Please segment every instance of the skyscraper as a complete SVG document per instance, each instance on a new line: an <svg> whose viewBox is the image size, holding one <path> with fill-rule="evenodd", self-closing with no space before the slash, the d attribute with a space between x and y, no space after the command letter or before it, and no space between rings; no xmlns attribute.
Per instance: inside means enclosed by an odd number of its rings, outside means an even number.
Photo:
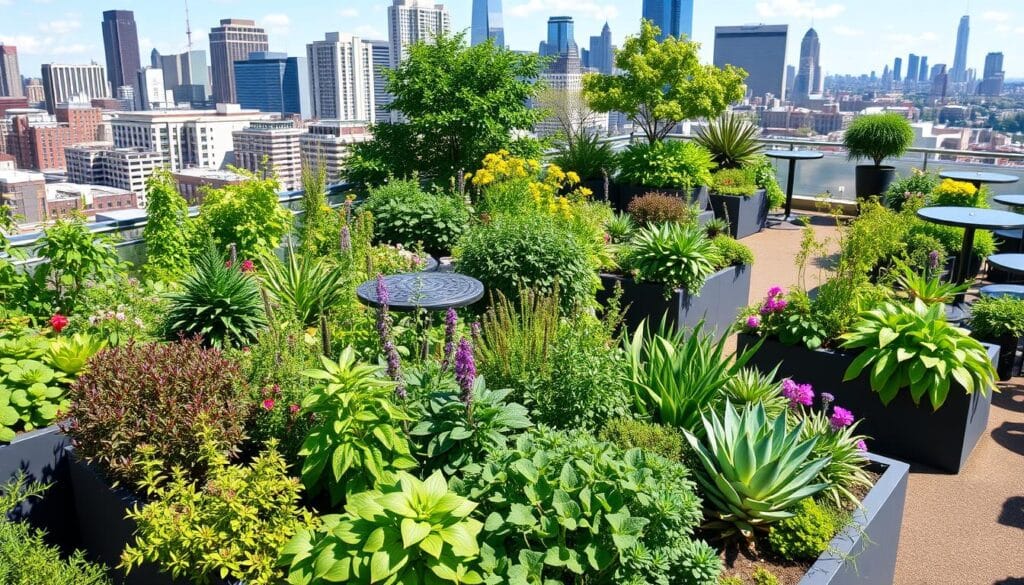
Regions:
<svg viewBox="0 0 1024 585"><path fill-rule="evenodd" d="M911 53L908 58L908 63L906 75L906 82L909 84L914 83L918 81L920 60L919 56Z"/></svg>
<svg viewBox="0 0 1024 585"><path fill-rule="evenodd" d="M390 104L393 97L387 90L387 82L384 70L390 68L390 43L385 40L369 40L364 41L372 46L374 88L375 118L379 123L390 119Z"/></svg>
<svg viewBox="0 0 1024 585"><path fill-rule="evenodd" d="M205 50L194 50L189 52L173 55L161 55L161 68L163 72L165 89L173 92L175 100L179 102L189 102L195 109L203 108L210 94L211 88Z"/></svg>
<svg viewBox="0 0 1024 585"><path fill-rule="evenodd" d="M234 70L236 91L239 105L245 109L257 109L265 113L278 113L284 116L299 115L303 118L309 118L311 113L309 105L309 69L304 57L289 57L284 53L262 52L252 52L247 60L236 62Z"/></svg>
<svg viewBox="0 0 1024 585"><path fill-rule="evenodd" d="M501 0L473 0L472 24L471 33L471 44L476 45L484 43L489 39L493 39L496 46L502 48L506 46L505 41Z"/></svg>
<svg viewBox="0 0 1024 585"><path fill-rule="evenodd" d="M951 80L955 83L967 81L966 68L968 43L969 37L969 16L965 15L961 17L957 32L955 52L954 60L952 69L950 73Z"/></svg>
<svg viewBox="0 0 1024 585"><path fill-rule="evenodd" d="M336 32L326 33L324 41L315 41L307 45L313 117L326 120L375 122L374 58L372 45L357 36Z"/></svg>
<svg viewBox="0 0 1024 585"><path fill-rule="evenodd" d="M928 65L928 56L920 56L919 74L918 81L921 82L926 82L930 80L930 77Z"/></svg>
<svg viewBox="0 0 1024 585"><path fill-rule="evenodd" d="M902 79L902 58L896 57L894 61L893 72L893 82L900 82Z"/></svg>
<svg viewBox="0 0 1024 585"><path fill-rule="evenodd" d="M692 38L693 0L643 0L642 12L643 18L650 21L661 29L658 40L663 40L668 36Z"/></svg>
<svg viewBox="0 0 1024 585"><path fill-rule="evenodd" d="M979 85L977 94L981 95L990 96L999 96L1002 92L1003 84L1005 73L1003 70L1003 53L999 52L993 52L986 55L982 81Z"/></svg>
<svg viewBox="0 0 1024 585"><path fill-rule="evenodd" d="M428 42L440 33L447 33L451 31L450 15L443 4L433 4L428 0L393 0L393 5L388 8L389 41L391 46L391 65L393 69L406 58L408 46L420 41Z"/></svg>
<svg viewBox="0 0 1024 585"><path fill-rule="evenodd" d="M785 98L784 89L785 65L788 25L747 25L716 27L713 62L716 67L723 67L728 64L743 68L749 74L746 83L749 95L759 97L769 93L781 99Z"/></svg>
<svg viewBox="0 0 1024 585"><path fill-rule="evenodd" d="M794 96L790 96L793 101L805 101L812 94L820 93L821 72L820 61L820 42L815 29L811 28L804 34L801 44L799 67L794 86Z"/></svg>
<svg viewBox="0 0 1024 585"><path fill-rule="evenodd" d="M106 74L103 66L97 64L81 65L43 64L41 69L43 85L47 108L50 113L55 113L58 105L66 103L73 98L83 95L89 99L111 97Z"/></svg>
<svg viewBox="0 0 1024 585"><path fill-rule="evenodd" d="M159 52L156 48L153 48L150 54L150 66L157 69L161 68L162 64L161 56Z"/></svg>
<svg viewBox="0 0 1024 585"><path fill-rule="evenodd" d="M137 72L139 92L137 95L139 110L150 110L163 109L167 108L166 93L163 81L163 73L159 68L147 67Z"/></svg>
<svg viewBox="0 0 1024 585"><path fill-rule="evenodd" d="M560 55L568 52L570 45L575 46L574 33L574 22L572 16L553 16L549 18L547 26L547 40L541 42L539 52L542 57L545 56Z"/></svg>
<svg viewBox="0 0 1024 585"><path fill-rule="evenodd" d="M948 90L949 77L945 64L937 64L932 67L931 74L932 87L931 92L931 96L935 98L941 102L944 101Z"/></svg>
<svg viewBox="0 0 1024 585"><path fill-rule="evenodd" d="M209 36L212 78L213 99L218 103L237 103L236 89L234 83L234 62L248 59L250 53L269 50L268 36L263 28L257 27L253 20L241 19L221 19L219 27L212 28Z"/></svg>
<svg viewBox="0 0 1024 585"><path fill-rule="evenodd" d="M106 65L106 73L112 89L127 85L131 85L135 90L136 97L140 94L137 73L141 68L137 30L133 12L126 10L111 10L103 12L102 30L104 42Z"/></svg>
<svg viewBox="0 0 1024 585"><path fill-rule="evenodd" d="M15 46L0 44L0 96L11 97L23 97L24 95L18 60L17 50Z"/></svg>
<svg viewBox="0 0 1024 585"><path fill-rule="evenodd" d="M586 65L596 70L600 73L609 75L613 73L614 67L614 49L612 43L612 37L609 25L606 21L600 36L590 36L589 55L589 61Z"/></svg>

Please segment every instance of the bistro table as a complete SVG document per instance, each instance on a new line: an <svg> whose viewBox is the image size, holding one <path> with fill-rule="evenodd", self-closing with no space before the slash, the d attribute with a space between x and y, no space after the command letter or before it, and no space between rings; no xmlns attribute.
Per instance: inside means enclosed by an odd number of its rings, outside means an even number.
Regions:
<svg viewBox="0 0 1024 585"><path fill-rule="evenodd" d="M392 275L383 277L383 282L388 294L388 308L398 311L414 311L420 309L431 311L440 311L468 306L480 300L484 293L484 286L479 280L462 274L443 272L421 272ZM357 296L363 304L374 307L381 307L377 293L378 279L371 279L359 285L356 290Z"/></svg>
<svg viewBox="0 0 1024 585"><path fill-rule="evenodd" d="M995 254L988 257L988 262L994 266L1003 270L1013 273L1024 274L1024 254L1020 253L1005 253L1001 254Z"/></svg>
<svg viewBox="0 0 1024 585"><path fill-rule="evenodd" d="M1006 184L1018 182L1019 177L1009 174L985 172L963 171L948 171L939 173L941 178L967 182L974 184L975 188L980 190L983 184L989 183L996 184Z"/></svg>
<svg viewBox="0 0 1024 585"><path fill-rule="evenodd" d="M795 177L796 164L798 160L810 160L823 158L823 153L811 150L769 150L764 153L767 157L779 159L784 159L789 161L786 195L785 213L780 219L781 222L790 222L796 220L797 216L792 215L791 209Z"/></svg>
<svg viewBox="0 0 1024 585"><path fill-rule="evenodd" d="M992 197L994 202L1013 208L1015 211L1024 206L1024 194L1003 194ZM1018 244L1017 248L1018 252L1024 252L1024 231L1020 230L999 230L994 232L996 236L1004 240L1017 240Z"/></svg>
<svg viewBox="0 0 1024 585"><path fill-rule="evenodd" d="M1024 215L1006 211L967 207L939 207L923 207L917 211L917 215L923 219L938 224L964 228L964 233L961 251L954 271L952 283L961 283L967 281L969 277L974 276L968 274L968 268L973 247L976 228L992 230L1020 228L1024 227Z"/></svg>

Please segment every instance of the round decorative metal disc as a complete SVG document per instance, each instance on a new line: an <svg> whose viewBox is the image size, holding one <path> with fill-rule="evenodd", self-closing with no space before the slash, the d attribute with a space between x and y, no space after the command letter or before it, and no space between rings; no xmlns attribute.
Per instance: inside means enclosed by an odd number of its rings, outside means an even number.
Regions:
<svg viewBox="0 0 1024 585"><path fill-rule="evenodd" d="M388 295L388 308L400 311L408 311L420 308L433 311L468 306L481 299L484 293L484 285L476 279L462 274L439 272L421 272L387 276L383 278ZM369 306L377 307L381 305L377 293L377 279L372 279L359 285L356 292L360 301Z"/></svg>

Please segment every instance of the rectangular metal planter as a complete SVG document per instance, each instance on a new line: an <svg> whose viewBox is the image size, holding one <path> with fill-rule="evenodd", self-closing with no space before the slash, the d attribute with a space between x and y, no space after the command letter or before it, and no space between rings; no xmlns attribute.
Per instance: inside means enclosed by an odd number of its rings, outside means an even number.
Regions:
<svg viewBox="0 0 1024 585"><path fill-rule="evenodd" d="M807 572L798 585L872 585L893 583L910 466L905 463L869 453L870 468L881 475L853 515L852 523L833 538L828 548Z"/></svg>
<svg viewBox="0 0 1024 585"><path fill-rule="evenodd" d="M623 291L621 306L626 309L624 323L632 331L645 319L655 327L667 313L669 323L674 327L695 327L703 319L706 332L716 330L721 336L726 333L735 320L739 309L749 302L751 270L747 265L727 267L710 277L696 296L682 289L676 289L669 299L664 296L665 285L657 283L638 283L630 276L601 274L603 289L598 292L597 299L604 306L613 293L616 284L621 284Z"/></svg>
<svg viewBox="0 0 1024 585"><path fill-rule="evenodd" d="M743 238L760 232L766 225L768 213L768 201L765 190L761 189L748 197L742 196L721 195L711 192L710 197L710 203L717 218L728 221L730 234L737 239Z"/></svg>
<svg viewBox="0 0 1024 585"><path fill-rule="evenodd" d="M619 184L613 205L617 211L624 212L628 211L628 205L635 198L654 192L677 197L688 197L690 202L697 204L700 210L707 210L709 206L709 195L707 186L698 186L689 191L671 188L658 188L632 184Z"/></svg>
<svg viewBox="0 0 1024 585"><path fill-rule="evenodd" d="M986 397L977 392L969 395L956 383L952 383L946 403L937 411L933 411L926 398L919 407L913 403L909 391L901 390L888 406L884 405L876 393L871 390L867 375L863 374L855 380L843 382L845 371L858 353L823 349L810 350L803 346L788 346L774 339L766 339L748 365L767 372L779 364L778 377L812 384L816 392L829 392L835 396L837 404L852 410L857 417L863 419L857 431L870 437L868 444L871 451L900 460L918 463L951 473L959 473L986 428L991 402L991 392ZM739 335L737 346L741 350L755 344L758 338L746 333ZM994 364L998 354L998 347L989 345L987 349Z"/></svg>

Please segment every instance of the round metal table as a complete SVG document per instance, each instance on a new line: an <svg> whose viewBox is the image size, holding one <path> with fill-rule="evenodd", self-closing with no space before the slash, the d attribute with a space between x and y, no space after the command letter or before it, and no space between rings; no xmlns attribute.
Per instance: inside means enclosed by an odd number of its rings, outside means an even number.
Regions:
<svg viewBox="0 0 1024 585"><path fill-rule="evenodd" d="M994 202L1011 207L1024 207L1024 194L1002 194L993 196Z"/></svg>
<svg viewBox="0 0 1024 585"><path fill-rule="evenodd" d="M1018 182L1019 177L1009 174L986 172L962 171L949 171L940 173L941 178L967 182L973 184L977 189L981 188L983 184L989 183L996 184L1006 184Z"/></svg>
<svg viewBox="0 0 1024 585"><path fill-rule="evenodd" d="M973 246L976 228L992 230L1019 228L1024 227L1024 215L1006 211L965 207L943 207L925 207L918 210L917 215L927 221L939 224L964 228L964 235L961 250L953 276L953 282L960 283L967 281L972 275L967 274L970 256Z"/></svg>
<svg viewBox="0 0 1024 585"><path fill-rule="evenodd" d="M1005 253L1001 254L996 254L988 257L988 262L992 265L1008 272L1017 273L1024 273L1024 254L1018 253Z"/></svg>
<svg viewBox="0 0 1024 585"><path fill-rule="evenodd" d="M468 306L480 300L484 293L484 286L479 280L462 274L442 272L422 272L418 273L406 273L382 277L388 294L388 308L398 311L412 311L420 309L431 311L440 311ZM380 307L377 291L377 279L371 279L359 285L356 290L357 296L363 304L374 307Z"/></svg>
<svg viewBox="0 0 1024 585"><path fill-rule="evenodd" d="M796 164L798 160L811 160L824 158L822 152L810 150L769 150L764 153L767 157L788 160L789 164L787 182L785 212L779 221L788 222L796 220L798 217L791 214L791 209L795 177Z"/></svg>
<svg viewBox="0 0 1024 585"><path fill-rule="evenodd" d="M1003 194L992 197L994 202L1010 207L1014 209L1024 207L1024 194ZM1024 253L1024 230L997 230L994 235L1005 240L1018 240L1017 250Z"/></svg>

